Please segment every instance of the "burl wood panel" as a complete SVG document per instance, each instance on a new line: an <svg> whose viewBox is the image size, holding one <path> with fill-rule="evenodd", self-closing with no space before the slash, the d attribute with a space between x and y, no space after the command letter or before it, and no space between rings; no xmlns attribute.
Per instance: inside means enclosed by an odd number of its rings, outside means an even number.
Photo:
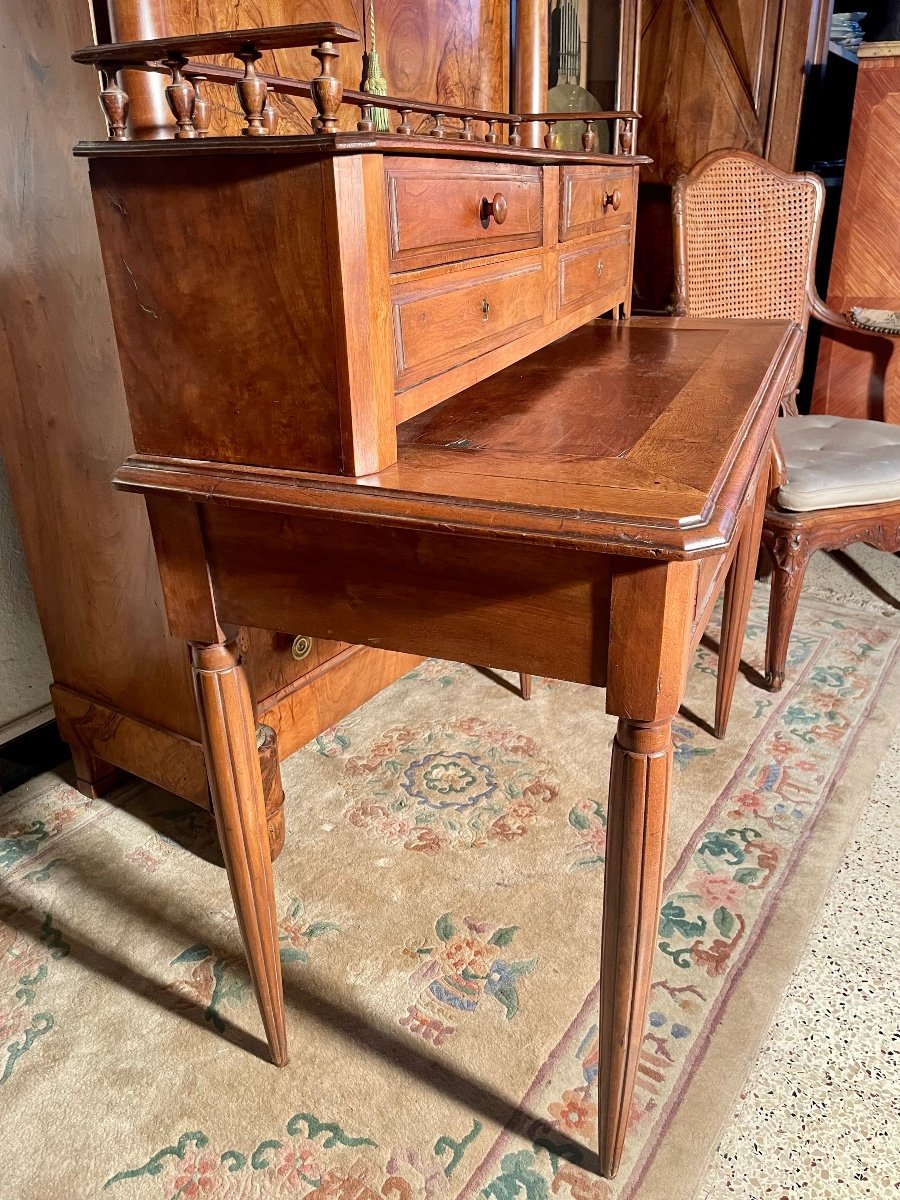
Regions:
<svg viewBox="0 0 900 1200"><path fill-rule="evenodd" d="M828 305L841 312L853 306L900 310L900 57L860 59L849 148L828 291ZM821 340L813 399L813 411L858 418L882 419L900 424L900 363L890 360L889 341L826 329Z"/></svg>
<svg viewBox="0 0 900 1200"><path fill-rule="evenodd" d="M508 110L509 91L509 3L505 0L376 0L377 43L383 69L393 95L490 110ZM275 25L331 20L361 32L366 27L362 0L268 0L252 9L220 0L108 0L116 41L237 28L249 25ZM137 131L152 136L160 123L171 124L162 94L166 78L140 80L129 72L129 88L137 99L138 114ZM319 73L319 65L307 49L266 52L258 69L308 79ZM214 107L210 134L239 132L241 124L233 90L213 84L208 89ZM277 97L281 132L309 132L313 105L299 98ZM336 72L347 87L358 88L363 80L366 42L341 48ZM355 128L356 111L346 107L339 116L342 128ZM221 60L224 65L235 66L234 60Z"/></svg>
<svg viewBox="0 0 900 1200"><path fill-rule="evenodd" d="M280 161L222 156L205 163L201 178L193 160L104 160L91 163L92 186L136 447L153 453L316 470L341 470L342 458L336 358L325 228L325 188L321 163L304 159ZM262 239L269 237L278 254L260 253Z"/></svg>
<svg viewBox="0 0 900 1200"><path fill-rule="evenodd" d="M6 13L4 39L10 51L0 86L5 114L0 130L0 439L28 567L55 680L154 724L199 735L184 646L168 637L153 549L143 503L113 492L109 478L134 447L122 387L85 165L71 157L71 146L83 135L105 136L95 77L69 60L73 48L92 41L88 5L74 2L48 6L16 5Z"/></svg>

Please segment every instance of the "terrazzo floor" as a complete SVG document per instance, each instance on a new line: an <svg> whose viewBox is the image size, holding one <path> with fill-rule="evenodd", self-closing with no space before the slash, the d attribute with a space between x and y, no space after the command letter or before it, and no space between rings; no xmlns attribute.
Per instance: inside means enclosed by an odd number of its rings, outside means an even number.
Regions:
<svg viewBox="0 0 900 1200"><path fill-rule="evenodd" d="M900 1196L900 937L896 922L900 898L900 712L897 729L804 952L698 1193L698 1200L795 1200L850 1200ZM871 608L900 617L900 558L857 546L845 553L816 555L810 565L805 591L848 606Z"/></svg>

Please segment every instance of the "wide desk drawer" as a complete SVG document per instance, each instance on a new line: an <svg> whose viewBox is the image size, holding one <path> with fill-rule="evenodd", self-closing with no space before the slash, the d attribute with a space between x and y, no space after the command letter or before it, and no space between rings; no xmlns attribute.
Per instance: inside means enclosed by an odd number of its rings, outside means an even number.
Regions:
<svg viewBox="0 0 900 1200"><path fill-rule="evenodd" d="M597 314L606 311L621 299L627 287L631 254L630 230L625 228L560 251L558 262L558 316L564 316L594 301L597 305Z"/></svg>
<svg viewBox="0 0 900 1200"><path fill-rule="evenodd" d="M475 358L497 346L528 333L544 324L546 279L543 257L539 254L518 256L513 263L498 263L472 268L429 273L428 277L393 283L391 293L397 390L402 390Z"/></svg>
<svg viewBox="0 0 900 1200"><path fill-rule="evenodd" d="M485 164L451 160L410 158L385 160L390 270L396 272L540 246L543 238L542 175L539 167L516 164Z"/></svg>
<svg viewBox="0 0 900 1200"><path fill-rule="evenodd" d="M559 239L563 241L596 233L631 223L634 209L634 173L632 168L623 168L604 164L594 167L561 167L560 179Z"/></svg>

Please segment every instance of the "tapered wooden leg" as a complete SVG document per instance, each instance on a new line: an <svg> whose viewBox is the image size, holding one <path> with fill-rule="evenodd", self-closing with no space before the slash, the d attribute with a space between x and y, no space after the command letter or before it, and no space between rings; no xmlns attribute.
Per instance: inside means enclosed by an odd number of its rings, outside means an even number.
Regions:
<svg viewBox="0 0 900 1200"><path fill-rule="evenodd" d="M779 691L783 685L789 643L810 552L804 537L783 535L766 542L773 563L766 646L766 683L772 691Z"/></svg>
<svg viewBox="0 0 900 1200"><path fill-rule="evenodd" d="M753 513L746 522L726 580L723 601L723 610L718 663L714 733L719 740L725 736L737 678L759 552L768 478L766 474L758 488Z"/></svg>
<svg viewBox="0 0 900 1200"><path fill-rule="evenodd" d="M691 644L692 619L696 608L698 571L696 563L640 564L623 562L612 578L606 708L619 718L612 752L606 837L599 1021L599 1150L601 1173L612 1178L619 1168L630 1114L640 1048L646 1027L650 979L659 914L672 760L671 723L681 703Z"/></svg>
<svg viewBox="0 0 900 1200"><path fill-rule="evenodd" d="M527 700L531 699L532 689L532 675L524 673L520 673L520 688L522 699Z"/></svg>
<svg viewBox="0 0 900 1200"><path fill-rule="evenodd" d="M253 712L248 686L236 642L212 645L192 644L194 680L208 774L221 846L250 971L273 1062L280 1066L288 1062L282 981L267 819Z"/></svg>
<svg viewBox="0 0 900 1200"><path fill-rule="evenodd" d="M602 1174L612 1178L618 1170L627 1129L640 1048L644 1034L652 964L659 916L672 762L671 722L641 724L620 718L612 753L606 846L600 1008L599 1149Z"/></svg>

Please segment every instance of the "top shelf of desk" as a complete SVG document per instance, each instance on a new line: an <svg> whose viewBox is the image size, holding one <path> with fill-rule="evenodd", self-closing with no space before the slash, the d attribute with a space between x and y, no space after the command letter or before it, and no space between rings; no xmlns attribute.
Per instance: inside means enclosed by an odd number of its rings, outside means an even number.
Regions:
<svg viewBox="0 0 900 1200"><path fill-rule="evenodd" d="M204 90L208 82L234 84L246 124L242 131L251 141L267 140L277 133L278 113L271 101L272 93L310 98L314 102L313 134L338 134L338 112L344 103L358 108L357 132L365 134L390 133L389 112L400 114L394 137L402 141L416 135L412 117L422 117L433 124L427 136L473 144L523 146L522 127L541 126L545 150L559 150L558 123L576 122L582 125L582 145L585 153L597 150L597 122L612 124L611 144L622 154L634 153L638 113L631 111L526 114L494 112L390 96L376 96L345 88L335 72L339 44L359 41L357 34L341 25L325 22L210 33L88 47L73 54L74 61L100 69L103 85L100 97L107 119L110 141L119 146L130 142L127 119L130 100L117 75L122 69L166 72L172 77L165 94L175 120L173 140L180 143L207 138L212 108ZM308 46L321 65L321 73L309 81L258 72L255 65L265 50ZM243 70L200 61L195 56L231 55L243 64ZM98 153L93 145L78 152Z"/></svg>

